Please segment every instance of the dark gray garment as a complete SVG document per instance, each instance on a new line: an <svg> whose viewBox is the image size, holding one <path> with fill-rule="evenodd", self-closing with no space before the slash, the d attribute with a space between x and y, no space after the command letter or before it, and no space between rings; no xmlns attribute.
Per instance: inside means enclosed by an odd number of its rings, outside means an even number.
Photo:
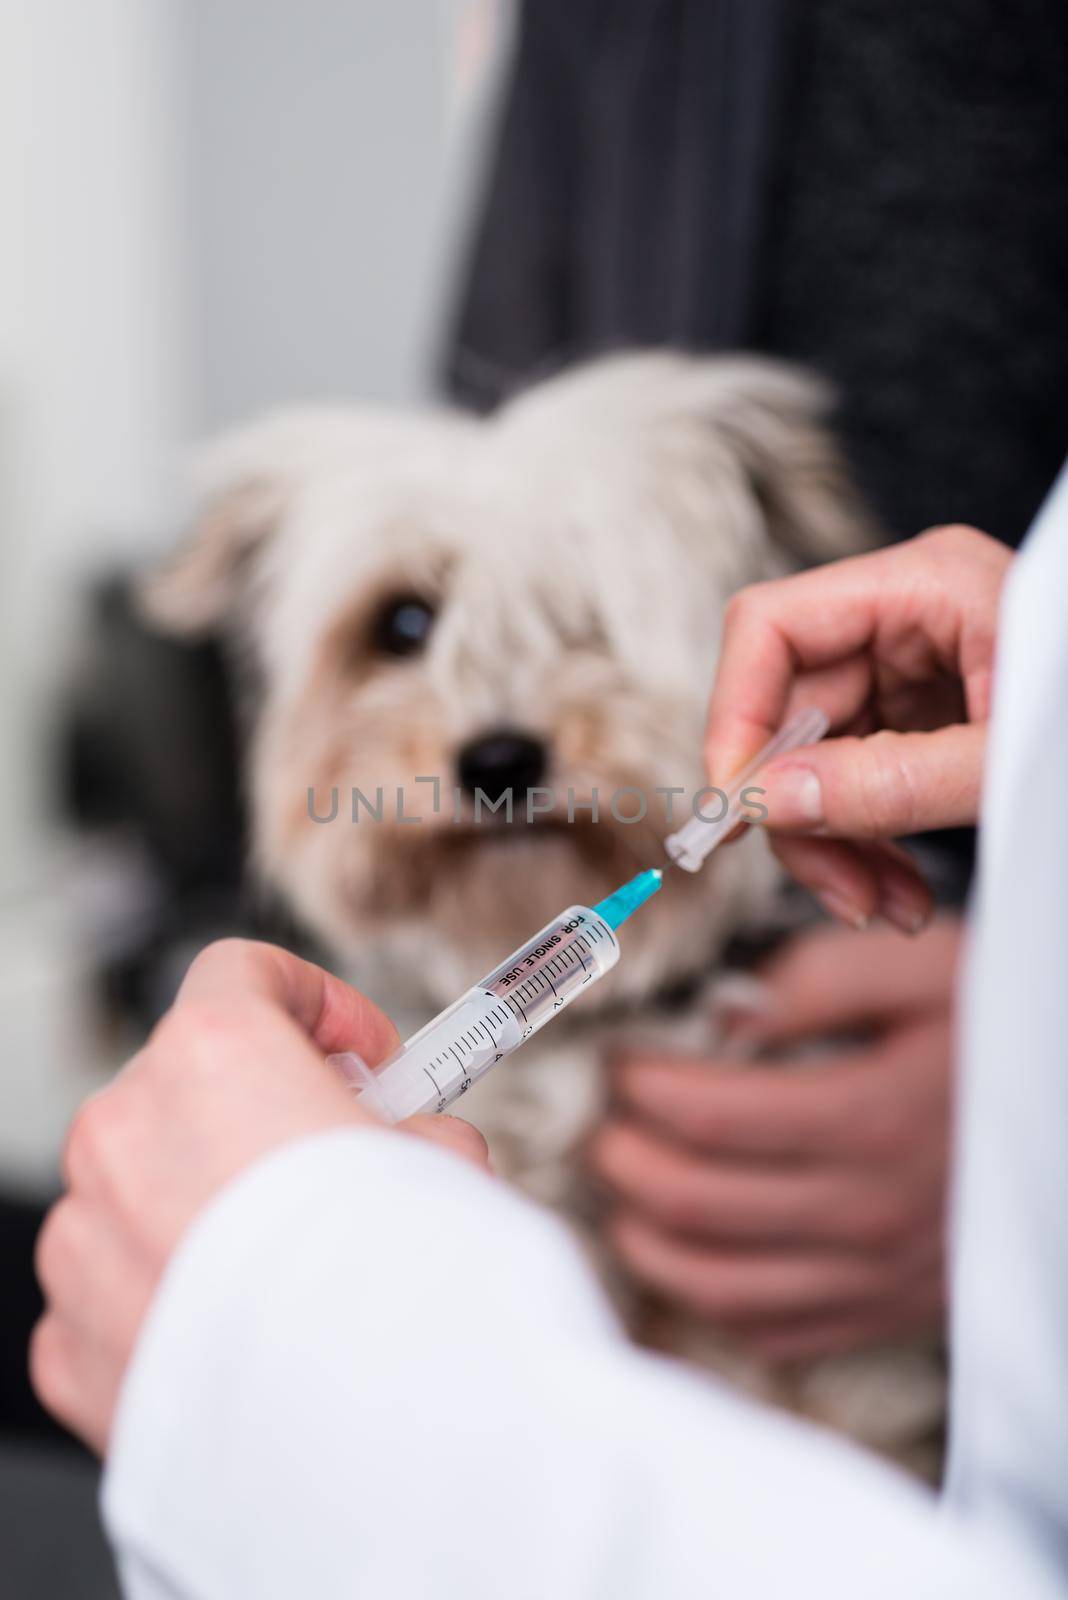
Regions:
<svg viewBox="0 0 1068 1600"><path fill-rule="evenodd" d="M639 344L720 347L738 344L752 320L755 262L770 168L788 0L540 0L523 8L515 67L502 112L497 151L449 360L448 377L455 394L475 405L489 405L533 375L595 351Z"/></svg>
<svg viewBox="0 0 1068 1600"><path fill-rule="evenodd" d="M887 527L904 535L936 521L965 519L1018 543L1068 448L1068 7L1058 0L941 0L930 6L887 0L532 0L524 9L517 59L503 109L498 149L449 351L446 376L453 395L480 408L556 366L613 348L662 343L700 351L749 346L807 362L836 378L843 398L838 421L855 470Z"/></svg>
<svg viewBox="0 0 1068 1600"><path fill-rule="evenodd" d="M61 1447L0 1442L0 1592L11 1600L119 1600L120 1592L111 1555L102 1530L98 1508L100 1469L83 1453Z"/></svg>

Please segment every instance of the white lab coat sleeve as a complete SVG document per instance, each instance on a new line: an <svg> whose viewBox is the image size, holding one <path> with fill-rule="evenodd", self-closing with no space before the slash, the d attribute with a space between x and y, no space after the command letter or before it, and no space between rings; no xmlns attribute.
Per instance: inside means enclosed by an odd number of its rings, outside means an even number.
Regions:
<svg viewBox="0 0 1068 1600"><path fill-rule="evenodd" d="M980 873L964 1010L965 1094L961 1097L954 1195L951 1442L948 1505L988 1525L1001 1520L1046 1553L1068 1593L1068 499L1067 465L1016 561L1003 604L980 843Z"/></svg>
<svg viewBox="0 0 1068 1600"><path fill-rule="evenodd" d="M123 1389L105 1476L104 1511L130 1600L284 1600L364 1595L379 1600L472 1600L724 1596L917 1597L1039 1595L1044 1587L1005 1551L963 1536L927 1494L837 1441L733 1398L715 1384L627 1346L565 1231L548 1215L440 1149L387 1131L345 1130L298 1142L264 1159L220 1194L191 1227L167 1270L144 1327Z"/></svg>

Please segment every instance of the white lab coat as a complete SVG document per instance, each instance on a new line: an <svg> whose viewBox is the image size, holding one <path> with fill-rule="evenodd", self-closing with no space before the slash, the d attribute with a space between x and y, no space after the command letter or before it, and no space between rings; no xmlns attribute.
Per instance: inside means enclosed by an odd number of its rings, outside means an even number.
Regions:
<svg viewBox="0 0 1068 1600"><path fill-rule="evenodd" d="M953 1436L949 1488L941 1500L833 1438L737 1399L715 1383L628 1347L560 1225L495 1182L429 1146L373 1132L344 1130L301 1141L258 1163L210 1205L181 1244L153 1304L124 1387L105 1480L104 1511L131 1600L329 1600L346 1595L388 1600L631 1600L696 1596L1020 1600L1068 1593L1068 482L1064 480L1015 568L1004 613L975 932L964 996L963 1101L955 1215Z"/></svg>

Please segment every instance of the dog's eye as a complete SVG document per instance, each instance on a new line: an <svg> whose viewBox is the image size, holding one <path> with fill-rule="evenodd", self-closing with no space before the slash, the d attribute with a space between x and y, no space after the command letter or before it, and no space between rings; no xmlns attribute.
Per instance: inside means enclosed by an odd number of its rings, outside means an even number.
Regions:
<svg viewBox="0 0 1068 1600"><path fill-rule="evenodd" d="M379 653L396 657L405 657L421 651L425 646L433 624L435 613L433 607L422 597L415 595L396 595L383 602L372 619L370 636L373 647Z"/></svg>

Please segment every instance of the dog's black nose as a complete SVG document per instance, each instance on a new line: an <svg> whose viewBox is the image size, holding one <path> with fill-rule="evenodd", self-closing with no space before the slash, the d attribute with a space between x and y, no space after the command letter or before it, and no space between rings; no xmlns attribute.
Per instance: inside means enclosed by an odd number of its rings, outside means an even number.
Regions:
<svg viewBox="0 0 1068 1600"><path fill-rule="evenodd" d="M458 754L457 767L460 784L470 792L481 790L490 805L498 800L509 790L513 791L513 801L521 801L529 789L538 785L545 774L547 766L547 749L541 741L514 729L505 727L488 731L464 745Z"/></svg>

